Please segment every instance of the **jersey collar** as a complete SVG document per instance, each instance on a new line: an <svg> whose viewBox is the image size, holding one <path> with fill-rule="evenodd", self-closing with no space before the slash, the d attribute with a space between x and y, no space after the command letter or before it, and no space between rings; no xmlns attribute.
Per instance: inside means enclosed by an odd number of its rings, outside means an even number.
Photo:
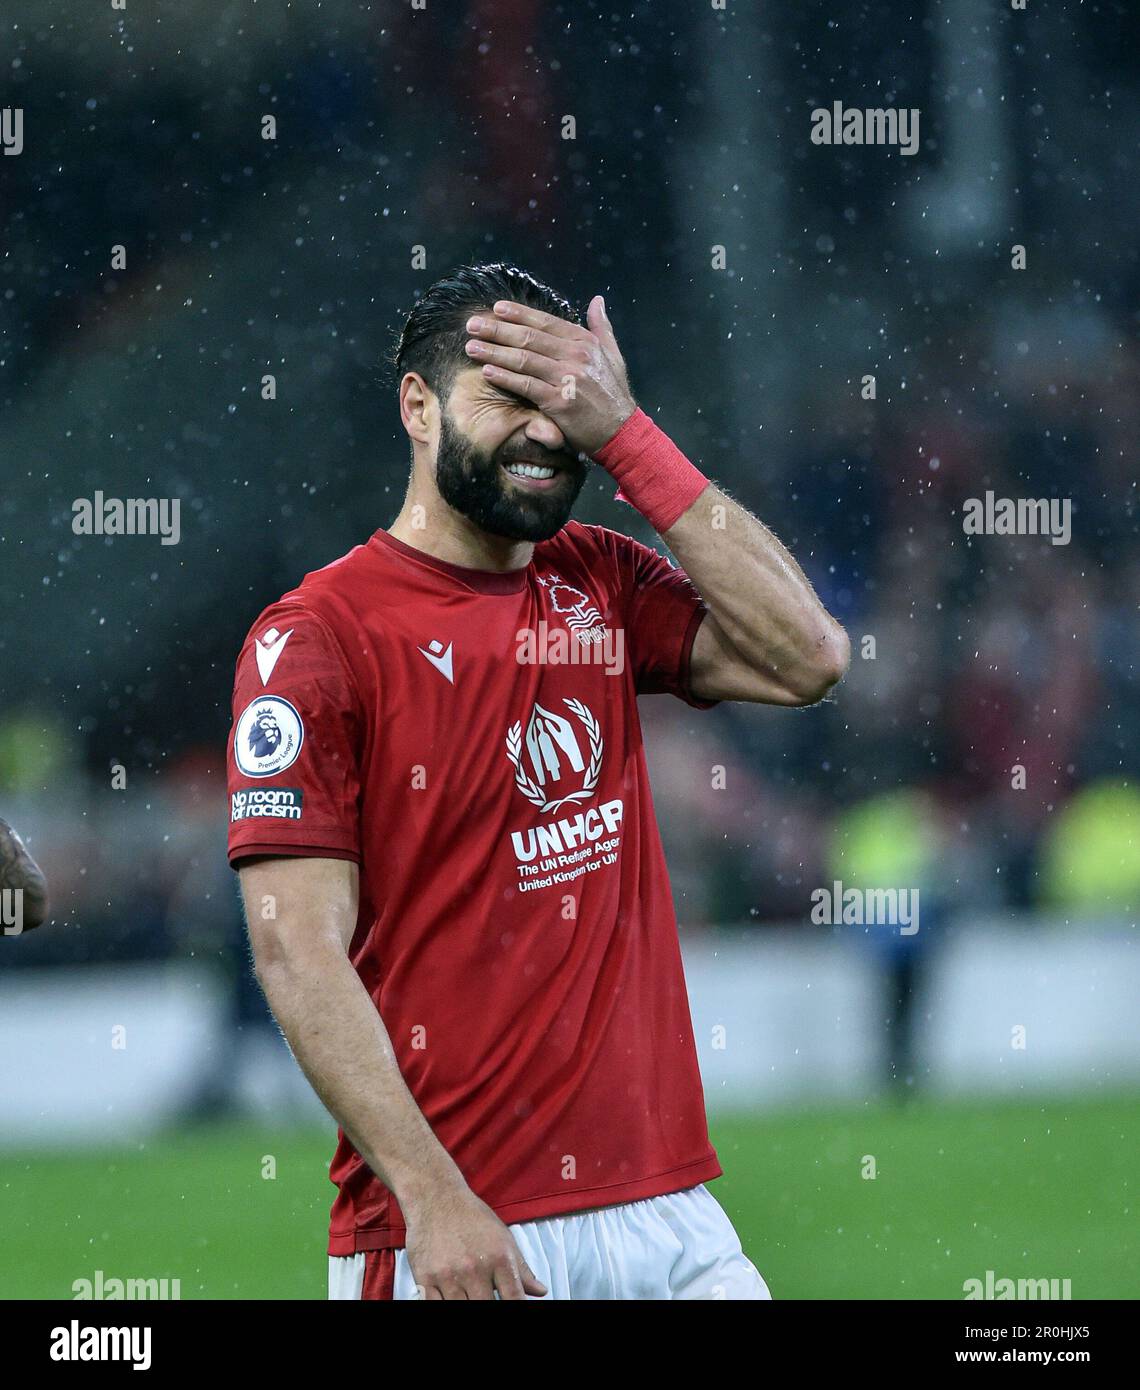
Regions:
<svg viewBox="0 0 1140 1390"><path fill-rule="evenodd" d="M525 588L530 565L517 570L503 573L461 567L435 557L402 542L382 529L378 529L371 539L399 555L415 563L436 571L477 592L488 594L509 594L519 592Z"/></svg>

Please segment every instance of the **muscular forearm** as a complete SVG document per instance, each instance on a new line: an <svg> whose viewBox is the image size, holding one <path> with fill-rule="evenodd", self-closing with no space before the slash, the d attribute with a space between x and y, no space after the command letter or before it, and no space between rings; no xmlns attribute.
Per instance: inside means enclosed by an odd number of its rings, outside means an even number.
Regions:
<svg viewBox="0 0 1140 1390"><path fill-rule="evenodd" d="M41 925L47 918L47 894L45 877L16 832L4 821L0 819L0 889L13 891L19 894L21 926L23 930L30 930Z"/></svg>
<svg viewBox="0 0 1140 1390"><path fill-rule="evenodd" d="M823 608L801 568L769 530L708 480L642 410L635 410L595 457L620 483L620 495L633 504L661 534L711 611L697 635L691 662L692 689L697 695L788 704L810 703L821 698L845 672L850 651L845 633Z"/></svg>
<svg viewBox="0 0 1140 1390"><path fill-rule="evenodd" d="M849 643L841 626L827 613L795 559L766 526L715 486L710 484L662 537L696 586L726 638L744 662L756 669L773 673L790 692L817 696L841 677L848 663Z"/></svg>
<svg viewBox="0 0 1140 1390"><path fill-rule="evenodd" d="M407 1216L424 1192L464 1183L459 1170L433 1133L404 1082L385 1025L346 956L336 943L316 942L302 956L286 954L258 964L258 976L274 1014L301 1067L331 1114L338 1120L374 1173L395 1193Z"/></svg>

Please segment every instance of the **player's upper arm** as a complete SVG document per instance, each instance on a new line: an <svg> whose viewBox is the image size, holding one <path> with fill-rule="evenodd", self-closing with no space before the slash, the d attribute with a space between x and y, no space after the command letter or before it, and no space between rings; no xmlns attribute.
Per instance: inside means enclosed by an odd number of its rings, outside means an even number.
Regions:
<svg viewBox="0 0 1140 1390"><path fill-rule="evenodd" d="M690 651L706 610L701 597L686 574L659 553L623 534L595 528L604 545L611 551L620 576L626 649L631 663L637 694L670 693L702 709L714 702L698 699L690 687Z"/></svg>
<svg viewBox="0 0 1140 1390"><path fill-rule="evenodd" d="M354 861L337 858L285 856L246 859L237 865L254 959L259 974L280 964L291 964L332 948L347 953L357 924L359 897L359 868Z"/></svg>

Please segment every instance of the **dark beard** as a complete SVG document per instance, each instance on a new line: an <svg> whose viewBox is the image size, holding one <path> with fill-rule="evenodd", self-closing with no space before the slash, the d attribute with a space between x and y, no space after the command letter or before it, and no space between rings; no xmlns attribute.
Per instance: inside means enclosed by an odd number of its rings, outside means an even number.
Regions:
<svg viewBox="0 0 1140 1390"><path fill-rule="evenodd" d="M484 532L514 541L539 542L552 538L566 523L586 478L586 467L573 454L550 455L538 445L527 445L487 457L455 428L446 409L442 413L436 468L436 485L445 502ZM528 495L511 490L499 467L520 457L542 460L547 457L561 470L557 487L548 493Z"/></svg>

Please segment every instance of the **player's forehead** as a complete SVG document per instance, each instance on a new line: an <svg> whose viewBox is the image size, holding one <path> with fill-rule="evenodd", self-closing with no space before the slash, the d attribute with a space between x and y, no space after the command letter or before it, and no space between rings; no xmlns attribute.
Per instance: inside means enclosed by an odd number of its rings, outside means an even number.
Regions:
<svg viewBox="0 0 1140 1390"><path fill-rule="evenodd" d="M490 382L483 375L479 364L460 366L455 373L447 402L448 408L455 419L462 421L477 413L484 413L489 407L533 409L531 404L520 397Z"/></svg>

